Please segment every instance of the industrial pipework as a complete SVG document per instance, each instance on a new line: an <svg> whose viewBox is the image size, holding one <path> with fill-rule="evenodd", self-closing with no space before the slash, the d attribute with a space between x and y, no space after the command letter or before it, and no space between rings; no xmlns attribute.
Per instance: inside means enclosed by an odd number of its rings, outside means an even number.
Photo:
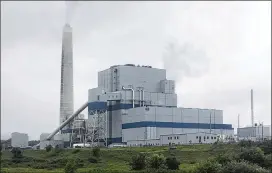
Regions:
<svg viewBox="0 0 272 173"><path fill-rule="evenodd" d="M141 108L142 97L141 99L142 95L142 91L139 87L138 92L139 90L139 105Z"/></svg>
<svg viewBox="0 0 272 173"><path fill-rule="evenodd" d="M131 90L132 92L132 103L134 109L134 99L135 101L134 96L134 89L132 88L125 88L123 85L122 88L124 90Z"/></svg>
<svg viewBox="0 0 272 173"><path fill-rule="evenodd" d="M65 121L57 128L48 136L46 140L49 140L55 135L65 126L70 122L78 115L88 106L88 102L87 102L83 105L76 111Z"/></svg>
<svg viewBox="0 0 272 173"><path fill-rule="evenodd" d="M142 89L142 102L143 100L142 106L145 106L145 102L144 89Z"/></svg>

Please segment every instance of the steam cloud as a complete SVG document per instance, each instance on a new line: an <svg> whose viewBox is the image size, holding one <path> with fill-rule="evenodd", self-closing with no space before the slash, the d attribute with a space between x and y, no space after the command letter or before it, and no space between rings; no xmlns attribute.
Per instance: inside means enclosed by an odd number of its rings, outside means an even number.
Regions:
<svg viewBox="0 0 272 173"><path fill-rule="evenodd" d="M192 44L188 43L186 43L180 46L176 40L174 41L173 41L168 44L164 53L163 60L164 67L167 71L167 76L169 79L176 80L177 82L181 81L184 76L191 77L200 77L209 71L209 60L203 50L196 49Z"/></svg>
<svg viewBox="0 0 272 173"><path fill-rule="evenodd" d="M75 9L78 4L78 2L76 1L65 1L66 8L65 13L65 22L69 24L71 21L74 14Z"/></svg>

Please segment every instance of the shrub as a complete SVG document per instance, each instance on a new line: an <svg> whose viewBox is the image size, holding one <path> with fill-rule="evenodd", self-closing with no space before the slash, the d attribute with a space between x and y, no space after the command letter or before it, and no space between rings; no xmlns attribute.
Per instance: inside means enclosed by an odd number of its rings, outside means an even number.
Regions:
<svg viewBox="0 0 272 173"><path fill-rule="evenodd" d="M219 163L219 164L223 164L222 165L232 161L234 158L235 157L229 154L219 154L219 155L215 157L215 161Z"/></svg>
<svg viewBox="0 0 272 173"><path fill-rule="evenodd" d="M57 144L54 151L56 151L54 152L58 154L59 153L63 151L62 147L61 149Z"/></svg>
<svg viewBox="0 0 272 173"><path fill-rule="evenodd" d="M271 154L272 152L271 140L266 140L268 141L263 141L259 143L258 144L257 146L261 148L264 152L264 154Z"/></svg>
<svg viewBox="0 0 272 173"><path fill-rule="evenodd" d="M166 165L168 169L173 170L178 170L179 168L180 162L175 158L177 157L167 157L166 160Z"/></svg>
<svg viewBox="0 0 272 173"><path fill-rule="evenodd" d="M243 149L242 151L239 155L238 157L240 160L244 160L252 163L258 164L259 166L263 166L264 161L265 159L263 151L259 148L257 147L253 147L255 148Z"/></svg>
<svg viewBox="0 0 272 173"><path fill-rule="evenodd" d="M81 151L78 149L76 149L71 152L74 154L75 154Z"/></svg>
<svg viewBox="0 0 272 173"><path fill-rule="evenodd" d="M78 158L76 158L75 163L76 167L79 168L83 167L84 165L84 161L82 159Z"/></svg>
<svg viewBox="0 0 272 173"><path fill-rule="evenodd" d="M165 169L166 167L166 163L165 163L166 161L164 156L162 155L155 154L151 156L148 160L149 167L155 169Z"/></svg>
<svg viewBox="0 0 272 173"><path fill-rule="evenodd" d="M76 173L76 168L77 170L76 165L74 160L70 160L66 165L64 169L64 172L67 173Z"/></svg>
<svg viewBox="0 0 272 173"><path fill-rule="evenodd" d="M198 165L195 172L198 173L221 173L221 164L218 163L210 160L209 160L207 161L206 161Z"/></svg>
<svg viewBox="0 0 272 173"><path fill-rule="evenodd" d="M269 155L265 155L265 157L263 165L264 168L268 168L268 169L272 170L272 154L267 154Z"/></svg>
<svg viewBox="0 0 272 173"><path fill-rule="evenodd" d="M47 164L53 167L59 168L64 167L67 163L68 162L67 158L53 158L55 159L51 159L47 161Z"/></svg>
<svg viewBox="0 0 272 173"><path fill-rule="evenodd" d="M52 146L51 145L47 145L49 146L46 146L46 152L50 152L52 150Z"/></svg>
<svg viewBox="0 0 272 173"><path fill-rule="evenodd" d="M23 157L22 152L19 148L12 148L11 153L12 151L13 157L14 158L22 158Z"/></svg>
<svg viewBox="0 0 272 173"><path fill-rule="evenodd" d="M262 168L257 165L244 161L239 162L235 161L234 161L227 163L223 168L222 173L269 173L269 171Z"/></svg>
<svg viewBox="0 0 272 173"><path fill-rule="evenodd" d="M98 158L99 156L100 158L100 148L98 147L94 147L96 148L93 148L92 152L93 156Z"/></svg>
<svg viewBox="0 0 272 173"><path fill-rule="evenodd" d="M146 166L146 156L143 154L141 153L137 155L132 157L132 159L130 163L131 169L134 170L141 170L145 168Z"/></svg>
<svg viewBox="0 0 272 173"><path fill-rule="evenodd" d="M242 140L239 142L239 146L244 147L249 147L253 146L253 142L249 140Z"/></svg>
<svg viewBox="0 0 272 173"><path fill-rule="evenodd" d="M89 162L92 163L98 163L98 159L96 157L90 156L88 159Z"/></svg>

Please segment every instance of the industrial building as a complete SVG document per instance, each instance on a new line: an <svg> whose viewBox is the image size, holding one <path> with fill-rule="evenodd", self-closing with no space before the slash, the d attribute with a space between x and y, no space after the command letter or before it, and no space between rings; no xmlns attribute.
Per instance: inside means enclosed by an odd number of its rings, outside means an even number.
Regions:
<svg viewBox="0 0 272 173"><path fill-rule="evenodd" d="M253 138L260 139L269 139L271 135L270 133L271 131L270 132L270 128L269 126L257 125L253 127L249 127L237 128L237 135L239 139L249 139Z"/></svg>
<svg viewBox="0 0 272 173"><path fill-rule="evenodd" d="M139 140L131 140L127 141L127 145L130 146L157 146L174 145L193 144L197 144L201 143L206 144L210 144L215 142L219 140L220 136L220 135L212 133L198 132L200 133L189 133L177 134L165 135L161 135L159 139Z"/></svg>
<svg viewBox="0 0 272 173"><path fill-rule="evenodd" d="M119 65L113 66L108 69L98 72L98 87L89 90L88 109L88 117L90 121L95 117L106 116L104 120L106 124L104 128L107 129L105 134L101 134L104 140L107 144L114 143L127 143L128 141L153 140L160 140L163 135L177 135L197 133L207 133L233 136L234 130L231 125L223 123L223 110L177 107L177 95L175 92L175 81L166 79L166 70L154 68L150 66L136 66L132 64L126 65Z"/></svg>
<svg viewBox="0 0 272 173"><path fill-rule="evenodd" d="M28 147L28 143L29 139L28 134L21 133L15 132L11 134L11 146L15 148L24 148Z"/></svg>
<svg viewBox="0 0 272 173"><path fill-rule="evenodd" d="M177 95L175 91L175 81L166 79L166 69L153 68L150 66L143 66L131 64L113 66L108 69L98 72L98 87L89 89L88 94L88 101L74 112L73 103L73 56L72 29L70 25L66 24L63 29L62 52L61 75L60 104L60 126L55 129L51 134L41 138L40 148L44 148L48 145L57 145L61 139L64 147L71 147L77 143L88 143L92 145L107 145L117 143L125 144L134 141L148 141L152 140L157 141L163 139L165 135L175 135L180 136L180 140L176 143L185 143L198 141L199 143L215 141L204 137L202 134L210 134L207 136L212 136L215 134L232 136L234 132L232 125L223 123L223 110L177 107ZM80 114L88 106L88 120L78 114ZM60 136L57 140L53 137L59 132ZM200 139L189 140L190 137L195 138L200 135ZM164 139L161 144L167 143Z"/></svg>

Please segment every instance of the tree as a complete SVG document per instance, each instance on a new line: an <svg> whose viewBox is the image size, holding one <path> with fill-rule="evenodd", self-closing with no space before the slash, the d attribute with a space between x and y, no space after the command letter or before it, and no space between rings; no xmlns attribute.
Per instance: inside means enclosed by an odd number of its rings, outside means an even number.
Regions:
<svg viewBox="0 0 272 173"><path fill-rule="evenodd" d="M51 145L47 145L49 146L46 146L46 151L49 152L52 150L52 146Z"/></svg>
<svg viewBox="0 0 272 173"><path fill-rule="evenodd" d="M168 169L173 170L178 170L179 168L180 162L175 158L177 157L172 157L174 156L170 157L167 157L166 160L166 165Z"/></svg>
<svg viewBox="0 0 272 173"><path fill-rule="evenodd" d="M23 157L22 152L19 148L12 148L11 153L12 151L13 157L14 158L22 158Z"/></svg>
<svg viewBox="0 0 272 173"><path fill-rule="evenodd" d="M196 170L196 173L221 173L221 166L222 168L221 164L218 163L210 160L208 160L204 162L200 164L199 164Z"/></svg>
<svg viewBox="0 0 272 173"><path fill-rule="evenodd" d="M141 153L137 155L132 157L130 164L132 170L141 170L145 168L146 166L146 156L143 154Z"/></svg>
<svg viewBox="0 0 272 173"><path fill-rule="evenodd" d="M155 154L153 155L149 158L149 167L155 169L165 169L166 167L166 160L164 156L162 155Z"/></svg>
<svg viewBox="0 0 272 173"><path fill-rule="evenodd" d="M223 166L222 173L269 173L269 171L264 169L257 165L244 161L236 162L238 161L232 161Z"/></svg>
<svg viewBox="0 0 272 173"><path fill-rule="evenodd" d="M92 152L94 157L99 158L100 156L100 148L98 147L94 147L96 148L93 148Z"/></svg>
<svg viewBox="0 0 272 173"><path fill-rule="evenodd" d="M77 168L74 160L69 160L65 167L64 172L67 173L75 173Z"/></svg>

